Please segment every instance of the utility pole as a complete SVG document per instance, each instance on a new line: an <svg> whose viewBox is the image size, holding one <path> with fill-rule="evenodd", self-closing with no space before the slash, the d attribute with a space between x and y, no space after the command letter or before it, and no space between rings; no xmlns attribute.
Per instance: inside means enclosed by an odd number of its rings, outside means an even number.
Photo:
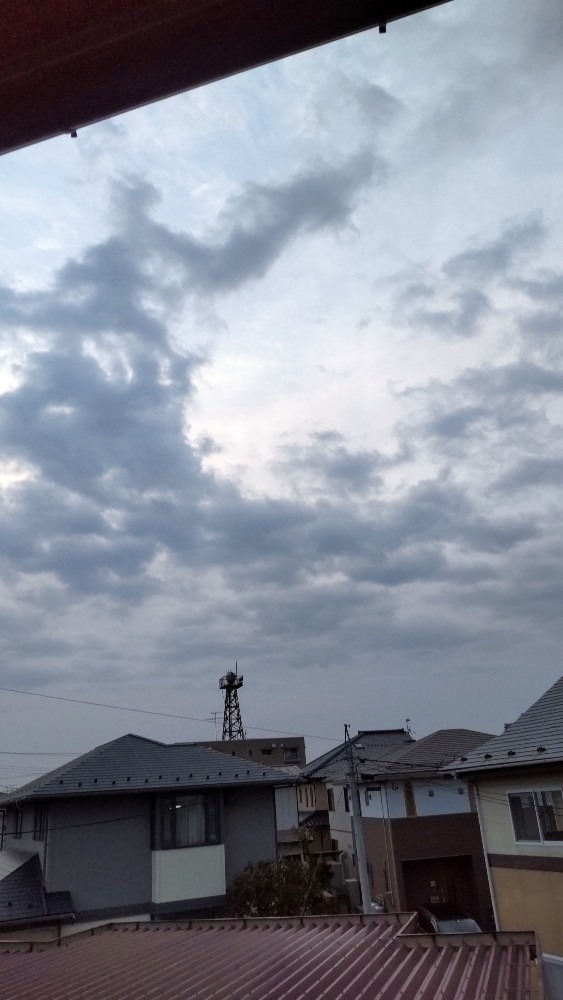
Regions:
<svg viewBox="0 0 563 1000"><path fill-rule="evenodd" d="M362 909L364 914L372 913L371 900L371 890L368 873L363 833L359 792L356 780L356 771L352 745L349 735L349 726L345 724L345 738L348 761L348 768L351 796L351 817L356 853L356 861L359 878L362 901Z"/></svg>

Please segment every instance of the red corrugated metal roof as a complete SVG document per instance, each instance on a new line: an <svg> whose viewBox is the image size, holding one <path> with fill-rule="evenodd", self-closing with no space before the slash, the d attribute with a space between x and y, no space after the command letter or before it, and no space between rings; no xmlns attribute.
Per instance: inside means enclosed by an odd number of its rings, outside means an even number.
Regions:
<svg viewBox="0 0 563 1000"><path fill-rule="evenodd" d="M150 1000L344 1000L477 1000L529 1000L541 997L533 954L534 935L477 935L467 939L419 937L406 932L404 915L376 915L193 922L182 924L161 923L117 924L63 940L59 946L33 945L33 950L22 954L21 946L0 942L0 979L2 1000Z"/></svg>
<svg viewBox="0 0 563 1000"><path fill-rule="evenodd" d="M329 0L175 0L0 0L0 31L2 39L2 60L0 66L0 104L1 108L0 153L62 133L139 106L306 49L429 8L446 0L373 0L369 3Z"/></svg>

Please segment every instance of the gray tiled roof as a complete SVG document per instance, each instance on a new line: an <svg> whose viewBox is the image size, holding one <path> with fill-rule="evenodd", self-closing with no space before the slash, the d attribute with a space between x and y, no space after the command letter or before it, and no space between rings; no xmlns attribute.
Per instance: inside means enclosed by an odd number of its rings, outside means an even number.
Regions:
<svg viewBox="0 0 563 1000"><path fill-rule="evenodd" d="M37 799L68 796L165 790L192 788L292 784L296 779L273 768L269 768L206 748L196 744L166 744L129 734L101 746L7 795L0 798L0 804L32 798Z"/></svg>
<svg viewBox="0 0 563 1000"><path fill-rule="evenodd" d="M49 917L71 918L73 907L71 894L67 891L48 893L43 890L41 865L38 854L12 848L6 848L0 852L0 926L21 925L37 923Z"/></svg>
<svg viewBox="0 0 563 1000"><path fill-rule="evenodd" d="M45 916L45 908L42 890L41 877L41 869L38 855L22 851L8 850L2 852L4 877L0 877L0 924L15 921L32 920ZM11 870L7 871L8 866Z"/></svg>
<svg viewBox="0 0 563 1000"><path fill-rule="evenodd" d="M451 765L449 769L462 773L512 769L523 766L530 767L563 762L563 676L526 711L499 736L493 738L472 752L459 756Z"/></svg>
<svg viewBox="0 0 563 1000"><path fill-rule="evenodd" d="M374 730L360 731L352 740L352 744L361 743L362 747L361 756L376 758L384 757L386 752L394 749L403 748L407 744L414 742L406 729L390 729L388 730ZM345 778L348 772L347 752L346 744L343 743L305 766L302 770L303 776L316 780L332 780L337 781ZM359 752L355 751L357 757Z"/></svg>
<svg viewBox="0 0 563 1000"><path fill-rule="evenodd" d="M491 739L491 734L457 728L439 730L399 748L382 752L380 759L373 760L365 751L356 751L356 758L360 774L380 777L401 775L410 776L433 774L443 765L453 760L461 754L470 751Z"/></svg>

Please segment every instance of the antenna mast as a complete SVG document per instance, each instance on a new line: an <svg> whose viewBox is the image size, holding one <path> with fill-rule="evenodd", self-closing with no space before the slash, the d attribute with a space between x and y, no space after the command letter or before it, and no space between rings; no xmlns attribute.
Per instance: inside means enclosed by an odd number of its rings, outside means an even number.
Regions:
<svg viewBox="0 0 563 1000"><path fill-rule="evenodd" d="M238 663L235 662L235 672L229 671L219 680L219 686L225 693L222 740L245 740L245 733L243 728L240 707L238 697L238 690L243 684L243 676L238 674Z"/></svg>

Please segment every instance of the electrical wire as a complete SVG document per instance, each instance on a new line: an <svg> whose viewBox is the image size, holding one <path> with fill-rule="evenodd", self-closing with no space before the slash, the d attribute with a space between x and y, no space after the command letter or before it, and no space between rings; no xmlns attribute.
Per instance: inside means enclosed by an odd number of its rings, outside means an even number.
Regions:
<svg viewBox="0 0 563 1000"><path fill-rule="evenodd" d="M0 691L22 695L96 707L175 719L179 720L213 724L213 719L209 718L204 719L177 714L118 705L62 696L52 695L44 693L27 691L0 686ZM302 736L307 738L333 742L338 742L334 737L325 736L252 726L245 726L245 729L260 732L297 737Z"/></svg>

